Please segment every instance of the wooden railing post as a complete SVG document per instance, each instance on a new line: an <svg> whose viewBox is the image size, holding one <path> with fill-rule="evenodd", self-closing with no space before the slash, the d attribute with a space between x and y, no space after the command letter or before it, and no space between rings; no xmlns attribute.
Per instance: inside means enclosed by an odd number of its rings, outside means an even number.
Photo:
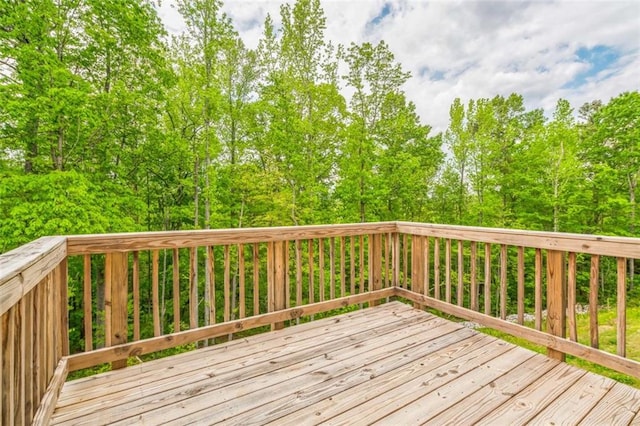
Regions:
<svg viewBox="0 0 640 426"><path fill-rule="evenodd" d="M109 332L105 334L107 346L112 346L122 344L127 342L128 332L128 258L127 253L121 252L106 253L105 266L105 322ZM112 369L118 369L126 367L127 359L112 362Z"/></svg>
<svg viewBox="0 0 640 426"><path fill-rule="evenodd" d="M547 332L552 335L562 338L566 337L566 288L564 252L550 249L547 253ZM547 354L550 358L565 362L565 354L556 350L547 348Z"/></svg>
<svg viewBox="0 0 640 426"><path fill-rule="evenodd" d="M267 268L268 272L268 303L269 312L275 312L286 308L286 276L287 272L286 270L287 258L286 243L283 241L277 241L268 244ZM279 330L284 328L284 322L272 323L272 330Z"/></svg>

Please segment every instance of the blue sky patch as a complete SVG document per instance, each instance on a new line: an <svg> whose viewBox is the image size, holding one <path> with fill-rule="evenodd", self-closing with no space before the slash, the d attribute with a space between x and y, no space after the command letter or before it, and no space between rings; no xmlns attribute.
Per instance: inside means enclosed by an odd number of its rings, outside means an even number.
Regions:
<svg viewBox="0 0 640 426"><path fill-rule="evenodd" d="M579 61L588 64L588 69L575 76L570 82L566 83L563 87L572 89L577 88L585 84L587 80L605 70L612 67L616 63L620 57L619 52L614 47L603 45L597 45L591 48L581 47L575 51L575 55Z"/></svg>
<svg viewBox="0 0 640 426"><path fill-rule="evenodd" d="M429 79L431 81L440 81L445 79L445 72L441 70L433 69L432 69L428 67L424 67L420 68L419 73L420 77L425 77Z"/></svg>
<svg viewBox="0 0 640 426"><path fill-rule="evenodd" d="M380 24L385 17L391 14L392 10L392 8L391 3L386 2L383 6L381 10L377 16L367 23L367 26L374 26Z"/></svg>

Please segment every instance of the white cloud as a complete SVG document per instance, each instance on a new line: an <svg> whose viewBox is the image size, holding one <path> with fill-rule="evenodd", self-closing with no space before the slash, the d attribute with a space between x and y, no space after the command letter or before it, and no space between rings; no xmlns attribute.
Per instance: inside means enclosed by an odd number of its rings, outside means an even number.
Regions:
<svg viewBox="0 0 640 426"><path fill-rule="evenodd" d="M640 89L640 2L634 0L622 1L479 1L341 0L323 0L322 4L327 18L326 37L335 44L385 40L405 69L411 71L413 77L406 85L407 95L416 105L423 122L439 131L447 128L449 107L456 96L466 101L472 98L489 97L517 92L524 96L528 108L544 108L548 115L560 97L568 99L577 110L582 103L596 99L606 101L622 92ZM279 9L283 1L269 0L227 0L223 9L233 20L248 47L257 46L266 14L270 13L275 22L279 24ZM573 88L567 88L570 82L589 69L589 64L579 59L575 53L580 47L589 48L607 45L619 54L619 61ZM184 26L169 2L164 1L160 14L171 32L180 31ZM369 23L379 15L386 4L390 12L374 25Z"/></svg>

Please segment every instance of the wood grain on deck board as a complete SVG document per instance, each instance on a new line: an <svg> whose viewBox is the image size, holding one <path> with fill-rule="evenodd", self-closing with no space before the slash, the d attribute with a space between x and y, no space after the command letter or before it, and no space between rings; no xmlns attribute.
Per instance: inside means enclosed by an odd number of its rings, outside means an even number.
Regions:
<svg viewBox="0 0 640 426"><path fill-rule="evenodd" d="M214 345L194 351L187 352L169 357L150 361L129 367L125 370L111 371L71 381L65 385L65 392L69 393L76 392L85 392L106 383L113 383L119 380L126 381L130 379L132 375L141 376L145 373L152 376L157 374L162 368L184 366L188 369L190 363L206 360L208 352L216 352L222 350L229 351L237 345L256 345L270 342L274 339L306 339L310 337L303 332L314 329L320 334L335 329L333 325L338 321L357 321L363 323L378 317L385 317L390 311L397 315L403 313L409 316L414 316L411 306L398 302L392 302L380 305L380 309L374 312L363 309L336 317L329 317L290 327L270 333L265 333L254 335L249 338L244 337L222 344Z"/></svg>
<svg viewBox="0 0 640 426"><path fill-rule="evenodd" d="M384 336L389 330L400 328L409 333L413 324L426 323L433 323L432 327L452 324L432 316L405 315L406 312L402 306L398 311L384 309L381 315L373 315L369 317L358 317L351 322L340 319L340 327L332 326L320 333L316 333L317 329L311 329L306 335L300 333L296 336L306 336L305 339L294 341L273 340L262 346L254 346L248 354L242 345L236 345L234 356L230 356L226 343L219 346L219 350L201 358L204 368L198 368L192 363L187 363L191 368L181 374L153 379L147 383L139 384L130 378L126 389L114 393L110 385L101 386L101 394L89 400L82 401L82 394L65 397L66 404L57 411L53 422L61 422L81 417L78 421L90 420L88 414L99 411L102 420L113 422L136 411L136 407L146 411L193 397L198 394L216 390L234 383L244 381L254 376L263 376L270 372L280 370L288 366L303 362L323 352L341 350L346 353L350 352L349 346L365 345L369 342L375 342L378 335Z"/></svg>
<svg viewBox="0 0 640 426"><path fill-rule="evenodd" d="M323 346L319 345L312 349L316 353L307 355L305 359L298 359L288 362L289 355L279 358L271 371L254 376L249 380L243 371L220 387L197 388L198 394L190 397L187 405L180 404L167 411L165 404L183 399L181 394L176 395L166 392L154 395L154 402L160 398L161 405L157 405L157 410L147 411L140 418L145 422L151 423L176 419L180 422L187 422L190 414L204 409L209 410L215 407L212 422L218 414L223 415L222 420L232 414L241 412L259 400L256 392L264 398L272 398L277 391L270 389L281 384L285 387L296 389L358 367L361 363L380 358L415 347L420 342L413 337L426 329L434 329L436 336L456 331L456 327L439 320L411 324L406 324L396 333L386 333L395 325L389 324L382 329L380 334L365 336L361 339L349 338L335 341ZM220 404L212 404L212 394L221 390L224 394L216 397Z"/></svg>
<svg viewBox="0 0 640 426"><path fill-rule="evenodd" d="M518 347L398 302L394 302L288 328L275 332L256 335L65 384L53 417L54 424L272 424L283 425L328 424L513 424L559 422L591 424L637 424L640 420L640 391Z"/></svg>
<svg viewBox="0 0 640 426"><path fill-rule="evenodd" d="M360 328L365 324L375 324L379 323L392 324L396 321L424 321L411 313L411 308L406 305L398 304L397 308L389 307L369 316L362 314L349 316L339 320L350 326L338 328L334 326L336 319L319 320L317 327L310 327L314 322L298 326L311 333L295 333L291 327L277 332L259 335L205 348L176 356L153 361L129 368L129 374L122 370L104 373L94 380L81 379L67 384L58 404L61 414L65 407L95 398L101 406L104 402L106 387L111 398L125 398L127 390L139 394L139 388L147 386L154 387L162 387L164 383L179 380L181 375L186 379L200 374L211 375L213 366L217 375L225 371L233 371L250 363L256 365L262 361L271 359L286 351L302 350L316 347L322 341L332 342L339 337L353 334L351 327ZM238 351L236 356L231 359L228 355L229 351ZM153 364L153 369L147 364Z"/></svg>
<svg viewBox="0 0 640 426"><path fill-rule="evenodd" d="M580 424L585 425L605 424L616 425L628 425L633 420L634 414L640 412L640 398L633 388L616 383L600 401L598 405L593 409L582 419Z"/></svg>
<svg viewBox="0 0 640 426"><path fill-rule="evenodd" d="M474 393L466 397L451 407L439 413L432 413L433 417L423 424L432 426L471 424L479 420L524 389L530 384L545 374L560 362L546 357L533 356L516 369L511 370Z"/></svg>
<svg viewBox="0 0 640 426"><path fill-rule="evenodd" d="M176 422L206 420L223 421L227 420L243 424L263 424L286 414L289 408L299 409L327 398L337 398L336 394L347 388L356 384L368 382L385 373L419 360L427 354L453 342L470 337L471 333L450 332L445 334L443 327L419 333L420 341L409 350L393 351L393 345L383 346L379 355L361 358L354 362L350 360L338 361L329 369L314 370L299 378L295 383L282 382L265 389L261 389L220 406L213 418L204 409L181 418ZM274 401L273 394L285 396Z"/></svg>

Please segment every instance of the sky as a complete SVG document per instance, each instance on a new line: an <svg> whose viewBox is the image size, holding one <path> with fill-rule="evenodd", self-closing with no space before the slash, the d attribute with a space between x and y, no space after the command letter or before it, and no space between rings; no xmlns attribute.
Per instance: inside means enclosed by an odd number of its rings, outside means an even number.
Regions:
<svg viewBox="0 0 640 426"><path fill-rule="evenodd" d="M447 129L449 108L455 97L466 103L470 100L518 93L523 95L527 109L542 108L549 118L559 98L567 99L576 110L584 103L597 99L607 102L624 91L640 90L640 0L614 1L599 0L529 1L464 0L460 1L376 0L321 0L327 19L326 38L336 44L386 41L405 71L410 71L412 76L404 88L408 98L415 103L422 122L431 125L436 132ZM223 8L248 47L255 48L261 35L265 18L268 12L279 26L279 7L285 1L267 0L226 0ZM171 0L163 0L159 15L170 33L180 33L185 26Z"/></svg>

